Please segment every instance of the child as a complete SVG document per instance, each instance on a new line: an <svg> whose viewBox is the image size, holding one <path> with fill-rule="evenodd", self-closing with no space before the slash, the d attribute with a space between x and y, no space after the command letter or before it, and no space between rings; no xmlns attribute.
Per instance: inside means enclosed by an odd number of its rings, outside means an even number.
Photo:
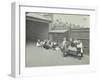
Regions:
<svg viewBox="0 0 100 80"><path fill-rule="evenodd" d="M80 53L79 57L80 56L83 56L83 45L81 41L79 40L78 39L77 50L78 55Z"/></svg>
<svg viewBox="0 0 100 80"><path fill-rule="evenodd" d="M37 47L41 47L41 43L40 45L41 41L39 39L36 44Z"/></svg>

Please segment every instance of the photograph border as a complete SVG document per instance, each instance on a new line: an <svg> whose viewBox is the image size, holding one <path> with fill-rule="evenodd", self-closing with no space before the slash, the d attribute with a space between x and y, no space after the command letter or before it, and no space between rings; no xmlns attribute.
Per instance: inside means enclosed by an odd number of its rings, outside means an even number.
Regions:
<svg viewBox="0 0 100 80"><path fill-rule="evenodd" d="M94 45L94 41L96 40L91 40L91 38L95 38L95 32L93 29L95 29L96 8L92 8L80 7L71 7L73 6L64 7L60 6L60 5L56 7L50 6L52 7L45 5L37 5L33 4L19 3L14 2L12 3L11 16L11 43L12 41L11 47L12 45L11 54L11 75L14 77L30 76L41 75L48 75L46 74L51 75L51 74L53 75L57 73L58 75L60 74L71 73L69 72L74 73L72 72L78 73L83 72L81 73L91 72L95 72L96 68L96 58L94 57L98 56L93 54L94 53L94 47L91 47ZM94 34L94 35L90 35L90 52L92 55L89 57L91 58L90 61L90 65L73 65L69 66L71 65L66 66L64 65L65 66L47 67L41 67L26 69L24 65L25 65L23 58L22 59L23 53L25 57L25 53L22 52L24 51L20 49L23 48L21 41L21 39L23 40L22 38L25 38L25 36L23 37L22 36L24 32L22 30L24 29L25 31L25 27L22 27L26 25L25 24L24 25L21 19L24 17L25 20L25 15L23 15L25 12L25 8L28 8L26 7L37 8L42 8L40 9L44 8L45 10L45 8L49 9L50 7L50 9L67 10L65 9L69 10L84 11L82 12L86 11L89 12L87 11L92 11L93 15L91 16L94 18L90 19L94 23L90 24L91 26L90 30L90 34ZM59 12L58 10L57 14ZM25 43L24 46L25 48ZM69 13L71 13L70 11Z"/></svg>

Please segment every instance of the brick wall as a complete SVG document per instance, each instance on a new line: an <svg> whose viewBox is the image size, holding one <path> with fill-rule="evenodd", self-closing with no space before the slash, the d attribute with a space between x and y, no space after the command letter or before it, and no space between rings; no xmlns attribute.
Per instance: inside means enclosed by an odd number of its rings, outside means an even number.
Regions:
<svg viewBox="0 0 100 80"><path fill-rule="evenodd" d="M70 37L75 38L82 40L84 47L89 47L89 37L90 39L89 35L90 37L89 33L89 31L90 33L89 28L81 28L77 29L71 29L71 32Z"/></svg>

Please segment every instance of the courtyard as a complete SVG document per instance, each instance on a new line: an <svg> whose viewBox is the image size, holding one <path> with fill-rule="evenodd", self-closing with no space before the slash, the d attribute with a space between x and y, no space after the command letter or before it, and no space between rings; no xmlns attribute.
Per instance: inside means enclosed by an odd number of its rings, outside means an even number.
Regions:
<svg viewBox="0 0 100 80"><path fill-rule="evenodd" d="M63 57L63 53L61 51L51 50L52 49L47 50L43 48L39 47L37 47L32 43L27 43L26 46L25 61L26 67L33 67L48 66L55 66L70 65L84 65L89 64L89 56L84 54L81 60L79 60L79 59L72 56Z"/></svg>

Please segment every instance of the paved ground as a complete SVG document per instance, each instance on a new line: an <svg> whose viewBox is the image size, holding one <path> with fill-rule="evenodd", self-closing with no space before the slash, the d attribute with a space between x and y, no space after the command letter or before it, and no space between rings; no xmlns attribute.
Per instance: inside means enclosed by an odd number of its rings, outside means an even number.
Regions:
<svg viewBox="0 0 100 80"><path fill-rule="evenodd" d="M26 67L42 66L50 66L65 65L78 65L85 64L89 64L89 56L88 55L84 55L84 57L80 60L71 56L65 57L63 57L62 52L58 51L51 50L47 50L43 48L40 48L36 47L32 44L27 44L26 47L26 59L25 57L26 61Z"/></svg>

